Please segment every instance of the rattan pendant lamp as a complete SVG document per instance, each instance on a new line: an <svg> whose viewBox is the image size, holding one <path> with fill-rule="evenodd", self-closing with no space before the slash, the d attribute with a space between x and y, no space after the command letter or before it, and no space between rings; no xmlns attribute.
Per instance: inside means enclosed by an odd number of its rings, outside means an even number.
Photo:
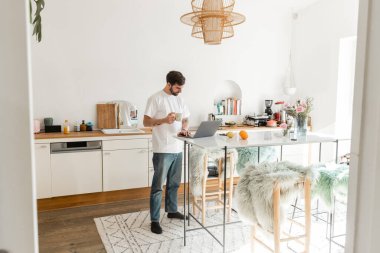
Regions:
<svg viewBox="0 0 380 253"><path fill-rule="evenodd" d="M216 45L220 44L222 39L229 38L234 35L234 31L233 26L243 23L245 21L245 17L238 13L233 12L233 8L236 0L192 0L191 3L193 11L182 16L181 21L186 24L193 26L192 33L192 37L203 39L205 44Z"/></svg>

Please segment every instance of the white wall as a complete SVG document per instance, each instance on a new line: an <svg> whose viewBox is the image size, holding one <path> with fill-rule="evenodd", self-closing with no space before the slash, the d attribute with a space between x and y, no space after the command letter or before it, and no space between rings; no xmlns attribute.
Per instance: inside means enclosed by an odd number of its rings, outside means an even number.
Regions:
<svg viewBox="0 0 380 253"><path fill-rule="evenodd" d="M295 21L294 40L292 47L294 63L294 72L297 91L293 98L309 96L314 97L314 102L315 108L312 114L314 124L313 129L324 132L330 133L334 133L335 129L338 74L339 53L340 39L347 37L355 36L357 31L357 22L358 0L321 0L312 5L299 11L297 20Z"/></svg>
<svg viewBox="0 0 380 253"><path fill-rule="evenodd" d="M180 70L188 79L183 95L189 106L192 114L191 126L207 118L207 113L212 112L214 99L219 85L225 80L233 80L239 84L243 93L243 114L263 112L265 98L277 99L282 97L281 82L287 66L290 43L290 13L289 2L274 0L241 0L236 2L235 11L247 15L247 21L235 28L235 37L223 41L220 46L207 46L200 40L191 37L191 27L181 23L179 19L181 15L191 11L190 1L166 0L111 0L106 2L99 0L58 0L46 2L46 7L42 14L43 30L43 41L39 44L33 43L34 118L40 118L52 116L59 125L64 119L75 120L95 120L95 103L118 99L128 100L137 105L141 115L144 111L147 98L153 93L163 88L167 72L173 69Z"/></svg>
<svg viewBox="0 0 380 253"><path fill-rule="evenodd" d="M27 25L26 15L28 6L25 0L5 0L0 3L3 11L0 17L0 30L2 31L0 48L0 140L0 252L10 252L25 253L38 252L37 237L36 210L33 192L32 155L31 145L32 141L31 114L28 73L29 69L28 62L28 56Z"/></svg>

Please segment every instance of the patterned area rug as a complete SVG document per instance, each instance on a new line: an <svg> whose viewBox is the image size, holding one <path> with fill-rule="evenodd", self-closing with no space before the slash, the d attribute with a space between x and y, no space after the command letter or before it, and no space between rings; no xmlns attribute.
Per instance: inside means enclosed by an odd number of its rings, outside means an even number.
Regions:
<svg viewBox="0 0 380 253"><path fill-rule="evenodd" d="M160 223L163 229L163 234L160 235L154 234L150 231L150 217L149 210L144 211L104 217L94 219L99 233L107 253L154 253L158 252L163 253L204 253L217 253L222 252L222 247L203 229L187 232L187 246L183 246L183 221L175 219L168 219L165 212L161 209ZM243 222L231 224L226 226L226 252L236 252L240 253L251 252L251 247L249 238L250 234L250 227ZM329 242L326 238L326 222L312 218L312 227L310 253L329 253ZM218 224L222 223L223 212L220 210L207 211L206 226ZM342 206L344 212L336 217L335 230L335 234L344 234L345 230L345 206ZM286 253L303 252L303 247L293 241L292 243L282 243L281 252ZM222 226L208 229L222 242ZM331 253L343 253L345 249L332 243ZM264 253L269 251L263 247L256 244L256 252ZM191 219L191 225L188 229L201 227L195 221ZM273 243L270 237L262 237L261 239L270 245ZM237 213L232 213L231 221L239 221ZM293 227L292 234L303 234L302 230L298 231L296 227ZM335 240L344 245L344 237L340 237ZM289 223L283 227L285 232L289 230ZM298 221L303 223L303 218L299 218Z"/></svg>
<svg viewBox="0 0 380 253"><path fill-rule="evenodd" d="M183 238L184 232L183 225L183 221L167 218L165 213L162 209L160 223L164 232L160 235L155 234L150 231L150 217L149 210L145 211L96 218L95 222L107 253L141 253L160 252L164 253L171 252L175 253L182 252L197 253L201 252L210 253L222 252L222 247L203 229L187 232L187 245L185 248ZM232 252L238 251L243 245L247 244L250 228L241 222L232 224L226 226L226 252ZM223 211L211 211L207 213L207 225L222 224ZM217 238L222 242L222 226L218 227L210 228L213 234L216 234ZM201 227L195 221L191 219L191 225L188 229ZM237 213L233 213L230 221L238 221Z"/></svg>

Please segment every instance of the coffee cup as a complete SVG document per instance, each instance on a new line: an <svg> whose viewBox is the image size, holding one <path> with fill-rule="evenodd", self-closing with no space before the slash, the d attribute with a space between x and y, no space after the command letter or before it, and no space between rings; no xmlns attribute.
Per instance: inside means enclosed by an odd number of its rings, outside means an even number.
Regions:
<svg viewBox="0 0 380 253"><path fill-rule="evenodd" d="M181 121L182 119L182 113L176 113L175 116L175 120L177 121Z"/></svg>

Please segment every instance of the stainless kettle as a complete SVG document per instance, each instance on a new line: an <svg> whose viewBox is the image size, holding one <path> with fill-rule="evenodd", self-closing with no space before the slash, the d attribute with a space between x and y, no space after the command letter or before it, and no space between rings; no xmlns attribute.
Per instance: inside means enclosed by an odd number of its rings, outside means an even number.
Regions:
<svg viewBox="0 0 380 253"><path fill-rule="evenodd" d="M213 113L209 113L211 114L208 114L208 121L214 121L215 119L215 115Z"/></svg>

